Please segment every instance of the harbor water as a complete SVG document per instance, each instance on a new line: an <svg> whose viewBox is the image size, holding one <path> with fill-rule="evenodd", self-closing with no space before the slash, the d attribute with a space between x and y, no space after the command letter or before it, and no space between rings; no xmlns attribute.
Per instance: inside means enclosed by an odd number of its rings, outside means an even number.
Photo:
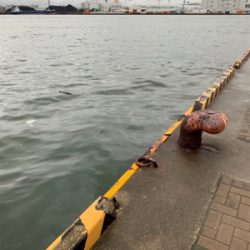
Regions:
<svg viewBox="0 0 250 250"><path fill-rule="evenodd" d="M250 16L54 16L0 16L0 158L0 250L12 250L43 249L48 245L96 198L107 190L137 157L141 155L184 110L191 105L196 97L205 89L244 51L249 47L250 37Z"/></svg>

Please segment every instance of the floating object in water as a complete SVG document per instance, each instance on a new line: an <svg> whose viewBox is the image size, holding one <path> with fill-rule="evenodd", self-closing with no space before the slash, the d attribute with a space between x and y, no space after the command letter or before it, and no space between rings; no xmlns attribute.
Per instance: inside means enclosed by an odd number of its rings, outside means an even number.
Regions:
<svg viewBox="0 0 250 250"><path fill-rule="evenodd" d="M204 110L200 111L196 111L185 117L183 121L181 126L179 139L178 142L181 147L187 148L195 150L195 149L199 149L201 147L202 139L202 131L204 131L211 134L217 134L221 132L225 129L227 122L228 119L226 114L222 112L216 112L209 110Z"/></svg>
<svg viewBox="0 0 250 250"><path fill-rule="evenodd" d="M68 95L74 95L72 93L65 91L59 91L59 93L60 93Z"/></svg>

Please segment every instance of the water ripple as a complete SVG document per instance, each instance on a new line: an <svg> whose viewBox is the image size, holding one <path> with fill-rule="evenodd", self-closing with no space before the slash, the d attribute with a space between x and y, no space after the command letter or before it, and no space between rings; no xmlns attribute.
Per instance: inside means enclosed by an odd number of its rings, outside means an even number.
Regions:
<svg viewBox="0 0 250 250"><path fill-rule="evenodd" d="M165 88L166 86L165 84L159 81L148 79L149 80L135 81L132 83L139 86L135 86L131 88L137 88L140 86L147 87Z"/></svg>
<svg viewBox="0 0 250 250"><path fill-rule="evenodd" d="M129 90L125 89L109 89L111 90L106 90L98 91L94 92L94 94L101 95L129 95L132 93Z"/></svg>

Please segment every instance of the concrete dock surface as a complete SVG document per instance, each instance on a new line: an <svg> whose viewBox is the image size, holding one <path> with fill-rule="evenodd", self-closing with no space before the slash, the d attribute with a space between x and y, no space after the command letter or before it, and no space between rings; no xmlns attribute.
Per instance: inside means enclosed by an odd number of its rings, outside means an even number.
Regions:
<svg viewBox="0 0 250 250"><path fill-rule="evenodd" d="M223 133L216 135L203 134L203 143L209 145L209 149L200 149L192 152L179 147L177 142L179 134L179 128L174 132L166 142L162 144L153 157L158 162L159 168L144 168L139 170L116 195L121 207L118 212L118 216L94 247L95 250L122 249L162 249L167 250L204 249L236 249L241 250L250 249L250 189L248 183L250 179L250 61L246 61L208 108L215 111L222 111L227 113L229 119L227 127ZM242 223L245 227L230 224L226 216L230 216ZM216 225L207 223L211 217L218 221ZM228 212L232 208L232 215Z"/></svg>

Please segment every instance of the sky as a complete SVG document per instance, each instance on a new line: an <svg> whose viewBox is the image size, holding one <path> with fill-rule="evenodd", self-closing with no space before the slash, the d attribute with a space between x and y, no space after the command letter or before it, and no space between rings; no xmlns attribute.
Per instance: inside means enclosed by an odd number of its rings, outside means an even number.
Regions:
<svg viewBox="0 0 250 250"><path fill-rule="evenodd" d="M44 7L48 5L48 0L0 0L0 5L4 6L9 5L29 5L33 4L38 5L42 7ZM51 5L62 5L71 4L77 7L80 7L80 4L86 0L50 0ZM159 0L127 0L126 1L130 5L135 4L153 5L157 5L159 4ZM161 2L161 5L167 5L169 2L173 4L176 4L176 2L180 2L182 0L160 0ZM119 1L123 3L125 2L125 0L121 0ZM92 0L88 0L90 1Z"/></svg>

